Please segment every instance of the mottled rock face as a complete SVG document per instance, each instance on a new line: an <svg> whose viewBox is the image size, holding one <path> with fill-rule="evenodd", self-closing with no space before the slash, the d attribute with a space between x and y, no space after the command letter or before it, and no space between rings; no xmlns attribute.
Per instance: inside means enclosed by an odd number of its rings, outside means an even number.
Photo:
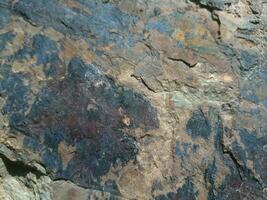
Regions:
<svg viewBox="0 0 267 200"><path fill-rule="evenodd" d="M173 200L180 199L189 200L193 200L197 199L198 194L197 189L196 189L191 181L191 178L186 178L185 182L183 186L176 191L178 192L172 192L168 193L165 195L161 195L156 197L155 199L158 200Z"/></svg>
<svg viewBox="0 0 267 200"><path fill-rule="evenodd" d="M253 1L233 0L183 0L179 1L167 0L108 0L0 0L0 199L37 199L55 200L122 199L192 200L235 200L252 199L263 200L267 198L267 109L266 16L267 4L262 0Z"/></svg>
<svg viewBox="0 0 267 200"><path fill-rule="evenodd" d="M217 9L222 10L226 7L231 6L231 4L235 4L238 3L238 0L191 0L194 2L201 5L201 6L208 7L210 9Z"/></svg>
<svg viewBox="0 0 267 200"><path fill-rule="evenodd" d="M159 126L155 110L143 96L134 92L115 85L114 81L100 74L98 70L93 64L87 66L79 59L73 57L68 66L68 73L64 79L53 82L41 89L36 101L34 102L28 115L23 117L23 121L17 122L11 127L27 133L35 139L26 138L24 143L27 147L41 152L42 160L47 167L56 170L56 177L69 179L85 185L90 184L94 178L98 178L107 173L111 165L116 165L118 160L124 164L131 160L133 160L138 152L135 139L132 133L132 129L140 128L144 131L155 129ZM65 157L59 154L65 154L66 147L72 149L71 155L64 160ZM43 146L36 147L40 142Z"/></svg>
<svg viewBox="0 0 267 200"><path fill-rule="evenodd" d="M2 66L7 69L3 72L4 79L1 84L3 94L7 96L7 100L3 108L3 112L9 116L10 126L11 130L25 134L25 138L23 142L24 147L39 154L46 168L55 172L55 178L62 178L71 180L85 186L92 183L108 172L111 165L117 165L119 161L124 165L129 161L134 159L138 151L136 141L133 135L133 129L139 128L145 132L159 127L156 109L154 109L146 98L130 89L126 89L115 84L114 80L105 76L94 64L86 65L80 58L72 58L69 63L65 77L60 80L56 79L49 81L40 90L36 96L35 100L30 107L28 103L27 96L30 88L23 85L24 76L10 72L10 66ZM33 38L32 48L24 48L18 51L19 59L25 56L34 54L37 58L37 63L53 66L61 64L59 60L55 63L53 58L58 58L56 51L55 44L47 38L40 35ZM48 77L51 73L46 73L45 67L44 72ZM51 75L57 75L56 71Z"/></svg>
<svg viewBox="0 0 267 200"><path fill-rule="evenodd" d="M187 133L193 138L201 137L205 139L208 139L211 133L211 130L210 123L201 110L196 110L198 111L193 112L193 114L191 118L188 121L186 125Z"/></svg>

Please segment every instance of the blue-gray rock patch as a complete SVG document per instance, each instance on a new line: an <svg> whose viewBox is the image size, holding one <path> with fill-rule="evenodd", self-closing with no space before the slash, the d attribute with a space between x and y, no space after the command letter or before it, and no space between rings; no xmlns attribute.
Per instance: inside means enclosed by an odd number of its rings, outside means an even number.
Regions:
<svg viewBox="0 0 267 200"><path fill-rule="evenodd" d="M209 121L201 109L194 111L192 116L191 117L188 121L186 125L186 130L187 134L191 136L193 139L198 138L208 139L211 133L211 126Z"/></svg>

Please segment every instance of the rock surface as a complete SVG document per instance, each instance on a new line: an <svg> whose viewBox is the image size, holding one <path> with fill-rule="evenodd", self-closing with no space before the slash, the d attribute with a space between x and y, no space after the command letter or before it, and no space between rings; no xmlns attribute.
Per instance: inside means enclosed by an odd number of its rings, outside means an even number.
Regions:
<svg viewBox="0 0 267 200"><path fill-rule="evenodd" d="M0 0L0 200L33 200L144 199L167 200L267 200L267 18L267 1L262 0L75 0Z"/></svg>

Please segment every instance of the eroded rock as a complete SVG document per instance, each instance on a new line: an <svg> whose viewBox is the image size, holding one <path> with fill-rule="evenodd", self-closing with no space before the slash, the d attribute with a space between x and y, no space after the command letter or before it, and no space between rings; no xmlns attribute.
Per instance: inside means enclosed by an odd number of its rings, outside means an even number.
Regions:
<svg viewBox="0 0 267 200"><path fill-rule="evenodd" d="M266 51L266 3L262 0L253 1L229 0L188 0L175 1L147 0L129 1L111 0L107 1L99 0L86 1L82 0L23 0L13 1L1 0L0 6L0 199L74 199L148 199L211 200L266 199L267 177L267 140Z"/></svg>

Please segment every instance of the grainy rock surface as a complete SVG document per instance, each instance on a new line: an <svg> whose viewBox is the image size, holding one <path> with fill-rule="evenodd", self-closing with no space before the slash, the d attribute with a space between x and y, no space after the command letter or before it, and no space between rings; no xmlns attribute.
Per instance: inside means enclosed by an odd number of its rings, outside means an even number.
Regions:
<svg viewBox="0 0 267 200"><path fill-rule="evenodd" d="M267 200L267 18L267 1L262 0L0 0L0 200L84 200L93 199L217 200Z"/></svg>

